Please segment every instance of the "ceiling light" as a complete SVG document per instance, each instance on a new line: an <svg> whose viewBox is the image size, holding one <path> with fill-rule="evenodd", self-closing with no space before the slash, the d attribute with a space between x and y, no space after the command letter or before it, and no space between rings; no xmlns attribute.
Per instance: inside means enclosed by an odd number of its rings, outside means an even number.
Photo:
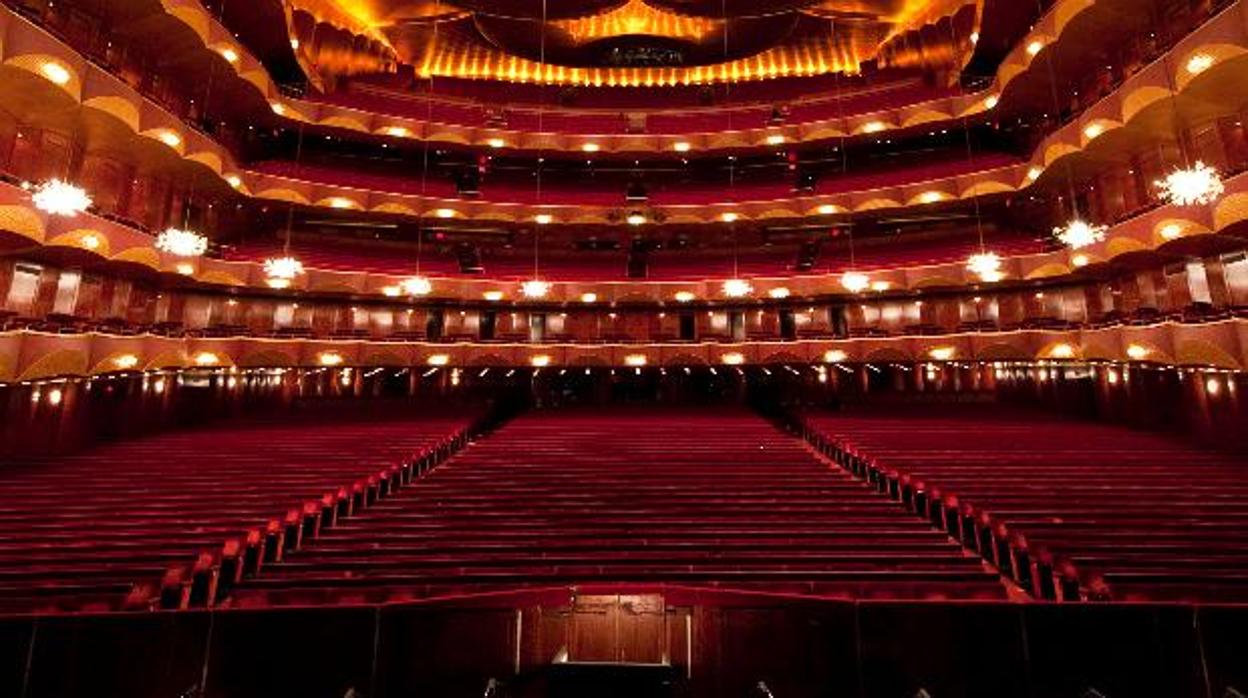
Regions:
<svg viewBox="0 0 1248 698"><path fill-rule="evenodd" d="M933 359L939 361L946 361L951 359L955 356L956 352L955 348L951 347L936 347L929 350L928 355Z"/></svg>
<svg viewBox="0 0 1248 698"><path fill-rule="evenodd" d="M355 202L350 199L342 197L331 197L328 201L329 207L336 209L349 209L355 207Z"/></svg>
<svg viewBox="0 0 1248 698"><path fill-rule="evenodd" d="M1090 261L1089 256L1082 254L1078 254L1072 257L1072 265L1075 267L1083 267L1088 265Z"/></svg>
<svg viewBox="0 0 1248 698"><path fill-rule="evenodd" d="M53 388L48 392L47 399L49 403L54 406L59 405L63 397L63 391L58 388ZM1216 392L1215 390L1210 392Z"/></svg>
<svg viewBox="0 0 1248 698"><path fill-rule="evenodd" d="M400 126L390 126L385 129L385 133L390 136L402 138L410 137L411 133L408 128Z"/></svg>
<svg viewBox="0 0 1248 698"><path fill-rule="evenodd" d="M194 362L197 366L212 366L217 365L220 361L219 357L215 354L211 352L204 351L195 355Z"/></svg>
<svg viewBox="0 0 1248 698"><path fill-rule="evenodd" d="M395 286L386 286L381 289L382 295L389 297L397 297L402 294L402 290L399 286Z"/></svg>
<svg viewBox="0 0 1248 698"><path fill-rule="evenodd" d="M629 225L638 226L645 224L647 220L646 216L639 212L634 212L627 215L626 221Z"/></svg>
<svg viewBox="0 0 1248 698"><path fill-rule="evenodd" d="M769 297L773 299L784 299L790 297L790 290L785 287L777 287L769 290L768 293Z"/></svg>
<svg viewBox="0 0 1248 698"><path fill-rule="evenodd" d="M1043 169L1040 167L1031 167L1027 173L1027 179L1029 182L1033 182L1043 173Z"/></svg>
<svg viewBox="0 0 1248 698"><path fill-rule="evenodd" d="M835 364L844 362L847 358L847 354L844 350L835 349L825 352L823 357L825 363Z"/></svg>
<svg viewBox="0 0 1248 698"><path fill-rule="evenodd" d="M722 221L728 223L733 223L739 219L739 214L732 212L725 212L720 215Z"/></svg>
<svg viewBox="0 0 1248 698"><path fill-rule="evenodd" d="M502 138L495 137L487 139L487 145L492 148L497 149L502 148L507 144Z"/></svg>
<svg viewBox="0 0 1248 698"><path fill-rule="evenodd" d="M551 362L551 357L548 355L536 355L530 358L531 366L539 368L548 366Z"/></svg>
<svg viewBox="0 0 1248 698"><path fill-rule="evenodd" d="M537 214L534 218L535 223L539 225L547 225L553 222L553 216L550 214L546 214Z"/></svg>
<svg viewBox="0 0 1248 698"><path fill-rule="evenodd" d="M458 214L454 209L446 208L439 208L434 211L434 215L438 218L443 219L449 219L454 217Z"/></svg>
<svg viewBox="0 0 1248 698"><path fill-rule="evenodd" d="M986 109L991 110L997 106L999 102L999 97L996 95L991 95L984 100L984 105Z"/></svg>
<svg viewBox="0 0 1248 698"><path fill-rule="evenodd" d="M1175 169L1163 179L1156 182L1161 198L1171 204L1179 206L1202 205L1213 203L1224 193L1225 187L1221 177L1215 169L1198 160L1191 167Z"/></svg>
<svg viewBox="0 0 1248 698"><path fill-rule="evenodd" d="M832 204L825 204L818 206L817 211L820 215L829 215L837 213L839 209L836 205Z"/></svg>
<svg viewBox="0 0 1248 698"><path fill-rule="evenodd" d="M232 64L238 63L239 55L233 48L225 47L220 50L220 55L228 62Z"/></svg>
<svg viewBox="0 0 1248 698"><path fill-rule="evenodd" d="M1093 123L1085 127L1083 131L1084 136L1088 139L1091 140L1096 138L1103 134L1104 128L1101 124Z"/></svg>
<svg viewBox="0 0 1248 698"><path fill-rule="evenodd" d="M1173 240L1182 236L1183 230L1182 225L1175 223L1170 223L1161 228L1159 233L1162 238L1166 240Z"/></svg>
<svg viewBox="0 0 1248 698"><path fill-rule="evenodd" d="M444 366L448 364L450 360L449 354L435 354L429 356L426 361L427 364L433 366Z"/></svg>
<svg viewBox="0 0 1248 698"><path fill-rule="evenodd" d="M1190 75L1197 75L1212 67L1215 61L1214 57L1205 53L1199 53L1191 57L1186 64L1186 69Z"/></svg>
<svg viewBox="0 0 1248 698"><path fill-rule="evenodd" d="M676 152L680 152L682 153L690 151L692 146L689 142L684 141L681 141L674 143L673 148Z"/></svg>
<svg viewBox="0 0 1248 698"><path fill-rule="evenodd" d="M783 135L777 134L771 134L766 137L766 143L769 145L779 145L784 143L786 139Z"/></svg>
<svg viewBox="0 0 1248 698"><path fill-rule="evenodd" d="M974 45L978 43L980 37L979 32L975 31L969 35L969 40L972 45Z"/></svg>
<svg viewBox="0 0 1248 698"><path fill-rule="evenodd" d="M752 286L747 280L736 278L724 281L722 289L724 295L730 298L738 298L747 296L751 294L753 290Z"/></svg>
<svg viewBox="0 0 1248 698"><path fill-rule="evenodd" d="M96 250L101 244L100 240L95 234L87 234L80 237L80 242L84 248L91 250Z"/></svg>
<svg viewBox="0 0 1248 698"><path fill-rule="evenodd" d="M1074 219L1065 226L1054 228L1053 232L1056 238L1070 249L1075 250L1083 248L1103 241L1108 227L1104 225L1092 225L1080 219Z"/></svg>
<svg viewBox="0 0 1248 698"><path fill-rule="evenodd" d="M1075 353L1074 349L1070 344L1062 343L1054 346L1050 352L1050 357L1060 359L1069 359L1074 357Z"/></svg>
<svg viewBox="0 0 1248 698"><path fill-rule="evenodd" d="M871 290L878 292L883 292L889 290L891 287L891 283L887 281L875 281L871 283Z"/></svg>
<svg viewBox="0 0 1248 698"><path fill-rule="evenodd" d="M1150 350L1146 347L1139 344L1132 343L1126 349L1126 353L1129 358L1137 361L1145 359L1150 354Z"/></svg>
<svg viewBox="0 0 1248 698"><path fill-rule="evenodd" d="M300 42L298 38L294 38L290 39L291 50L298 50L300 46Z"/></svg>
<svg viewBox="0 0 1248 698"><path fill-rule="evenodd" d="M284 116L287 110L284 104L277 102L271 102L270 105L272 111L276 114L280 116Z"/></svg>
<svg viewBox="0 0 1248 698"><path fill-rule="evenodd" d="M483 297L486 301L495 302L502 300L504 296L503 291L494 290L483 292Z"/></svg>
<svg viewBox="0 0 1248 698"><path fill-rule="evenodd" d="M675 293L673 297L677 302L686 303L693 301L697 297L692 292L686 291L680 291Z"/></svg>
<svg viewBox="0 0 1248 698"><path fill-rule="evenodd" d="M851 271L843 273L840 279L840 283L844 289L852 293L859 293L868 288L870 284L870 280L868 276L859 272Z"/></svg>
<svg viewBox="0 0 1248 698"><path fill-rule="evenodd" d="M183 262L175 265L175 272L184 276L190 276L194 274L194 267L192 264Z"/></svg>
<svg viewBox="0 0 1248 698"><path fill-rule="evenodd" d="M1220 390L1220 384L1217 379L1212 377L1207 380L1205 386L1206 391L1211 395L1216 395Z"/></svg>
<svg viewBox="0 0 1248 698"><path fill-rule="evenodd" d="M38 186L32 194L32 201L36 208L49 214L70 217L84 211L92 205L92 200L83 189L59 179L52 179Z"/></svg>
<svg viewBox="0 0 1248 698"><path fill-rule="evenodd" d="M285 288L296 277L304 273L304 267L298 259L290 256L279 257L266 259L263 264L263 268L270 285L275 288ZM272 282L286 282L281 285L276 285Z"/></svg>
<svg viewBox="0 0 1248 698"><path fill-rule="evenodd" d="M123 354L113 358L113 365L119 369L125 370L133 368L137 365L139 360L137 356L133 354Z"/></svg>
<svg viewBox="0 0 1248 698"><path fill-rule="evenodd" d="M583 293L580 297L581 302L589 304L595 303L598 299L597 293L587 292L588 293Z"/></svg>
<svg viewBox="0 0 1248 698"><path fill-rule="evenodd" d="M242 185L242 179L237 175L231 174L225 176L225 180L231 187L235 189L239 189Z"/></svg>
<svg viewBox="0 0 1248 698"><path fill-rule="evenodd" d="M343 357L338 352L322 352L319 356L319 363L323 366L336 366L341 365L344 361Z"/></svg>
<svg viewBox="0 0 1248 698"><path fill-rule="evenodd" d="M421 276L412 276L401 281L399 285L402 291L408 295L415 296L421 296L428 295L432 290L432 286L431 282L428 278Z"/></svg>
<svg viewBox="0 0 1248 698"><path fill-rule="evenodd" d="M582 151L589 153L597 152L600 150L600 146L595 143L586 143L581 146Z"/></svg>
<svg viewBox="0 0 1248 698"><path fill-rule="evenodd" d="M631 354L624 357L624 362L626 366L633 367L638 367L645 366L648 360L646 355L642 354Z"/></svg>
<svg viewBox="0 0 1248 698"><path fill-rule="evenodd" d="M551 285L549 282L537 279L524 281L521 285L521 292L525 297L537 299L546 297L549 293L551 289Z"/></svg>
<svg viewBox="0 0 1248 698"><path fill-rule="evenodd" d="M984 281L990 282L999 281L1004 275L999 271L1003 260L996 254L989 251L971 255L966 268L972 273L977 275Z"/></svg>
<svg viewBox="0 0 1248 698"><path fill-rule="evenodd" d="M888 127L883 122L877 121L872 121L863 125L862 130L863 133L875 133L883 131Z"/></svg>
<svg viewBox="0 0 1248 698"><path fill-rule="evenodd" d="M72 76L71 72L66 67L59 63L51 61L48 61L41 64L39 70L41 75L58 86L64 86L69 82Z"/></svg>
<svg viewBox="0 0 1248 698"><path fill-rule="evenodd" d="M157 136L160 141L171 148L176 148L182 144L182 139L180 135L175 132L168 130L162 130Z"/></svg>
<svg viewBox="0 0 1248 698"><path fill-rule="evenodd" d="M745 356L739 352L729 352L731 353L726 353L721 356L721 362L726 365L741 365L745 363Z"/></svg>
<svg viewBox="0 0 1248 698"><path fill-rule="evenodd" d="M935 203L943 200L945 196L942 192L934 191L929 191L921 194L919 199L920 203L927 204Z"/></svg>
<svg viewBox="0 0 1248 698"><path fill-rule="evenodd" d="M1035 56L1043 49L1045 45L1042 41L1037 39L1030 42L1025 49L1030 56Z"/></svg>
<svg viewBox="0 0 1248 698"><path fill-rule="evenodd" d="M169 227L157 236L154 245L160 251L180 257L200 257L207 251L208 243L207 238L192 231Z"/></svg>

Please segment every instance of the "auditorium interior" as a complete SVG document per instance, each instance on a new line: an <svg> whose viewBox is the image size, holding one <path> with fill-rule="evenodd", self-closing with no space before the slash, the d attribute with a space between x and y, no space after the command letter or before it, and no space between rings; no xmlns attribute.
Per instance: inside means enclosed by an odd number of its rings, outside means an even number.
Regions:
<svg viewBox="0 0 1248 698"><path fill-rule="evenodd" d="M1248 0L2 0L0 29L0 695L18 698L584 698L1248 698L1248 128Z"/></svg>

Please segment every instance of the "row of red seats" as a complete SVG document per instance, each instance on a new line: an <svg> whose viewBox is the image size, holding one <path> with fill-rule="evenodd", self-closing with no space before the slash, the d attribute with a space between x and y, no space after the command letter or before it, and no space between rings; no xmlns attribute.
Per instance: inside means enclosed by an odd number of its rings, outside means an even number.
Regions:
<svg viewBox="0 0 1248 698"><path fill-rule="evenodd" d="M377 496L396 472L433 457L444 457L472 420L451 414L441 418L342 424L328 423L225 427L172 433L104 446L72 457L10 464L0 481L5 507L0 513L0 558L12 564L0 564L0 611L47 612L209 604L216 598L215 581L257 571L262 563L299 544L299 532L289 528L306 520L310 504L329 501L349 513ZM156 583L164 572L164 587L158 598Z"/></svg>
<svg viewBox="0 0 1248 698"><path fill-rule="evenodd" d="M731 411L651 410L644 412L556 412L525 415L470 446L412 486L360 516L323 533L315 543L269 567L265 575L240 586L233 595L239 605L379 603L517 588L588 583L627 584L677 583L855 598L1004 598L1001 580L941 534L843 473L824 467L802 444L751 413Z"/></svg>
<svg viewBox="0 0 1248 698"><path fill-rule="evenodd" d="M1248 465L1242 459L1195 449L1160 436L1103 425L1068 421L1043 415L1003 413L1000 407L942 406L938 409L921 408L914 414L843 415L813 412L800 416L810 439L838 462L941 527L1038 596L1046 599L1248 601Z"/></svg>

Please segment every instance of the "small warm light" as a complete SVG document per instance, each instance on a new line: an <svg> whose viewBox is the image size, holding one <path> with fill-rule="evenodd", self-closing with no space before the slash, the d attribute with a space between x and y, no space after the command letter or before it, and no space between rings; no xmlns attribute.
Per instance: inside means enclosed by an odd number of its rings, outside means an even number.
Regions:
<svg viewBox="0 0 1248 698"><path fill-rule="evenodd" d="M588 293L583 293L580 297L581 302L589 304L595 303L598 299L597 293L587 292Z"/></svg>
<svg viewBox="0 0 1248 698"><path fill-rule="evenodd" d="M292 283L290 279L274 278L267 278L266 283L270 288L277 289L285 289L290 287Z"/></svg>
<svg viewBox="0 0 1248 698"><path fill-rule="evenodd" d="M449 354L435 354L429 356L427 359L427 364L433 366L444 366L448 364L450 360Z"/></svg>
<svg viewBox="0 0 1248 698"><path fill-rule="evenodd" d="M233 389L237 387L237 378L233 376L230 376L227 381L226 384L228 388Z"/></svg>
<svg viewBox="0 0 1248 698"><path fill-rule="evenodd" d="M953 358L956 352L955 348L951 347L936 347L929 350L928 354L932 359L940 361L947 361Z"/></svg>
<svg viewBox="0 0 1248 698"><path fill-rule="evenodd" d="M984 100L984 105L986 109L990 110L995 108L999 103L999 97L996 95L991 95Z"/></svg>
<svg viewBox="0 0 1248 698"><path fill-rule="evenodd" d="M624 357L624 362L626 366L633 367L638 367L645 366L648 360L646 355L642 354L631 354Z"/></svg>
<svg viewBox="0 0 1248 698"><path fill-rule="evenodd" d="M454 209L446 208L439 208L434 211L434 215L438 218L443 219L448 219L453 218L458 214Z"/></svg>
<svg viewBox="0 0 1248 698"><path fill-rule="evenodd" d="M826 351L823 358L825 363L834 364L838 364L844 362L848 358L846 352L842 350L838 350L837 349Z"/></svg>
<svg viewBox="0 0 1248 698"><path fill-rule="evenodd" d="M871 282L868 276L859 272L849 271L841 275L840 282L843 288L851 293L859 293L868 288Z"/></svg>
<svg viewBox="0 0 1248 698"><path fill-rule="evenodd" d="M55 406L60 404L63 398L63 393L61 389L58 388L54 388L47 392L47 400L49 404ZM1216 392L1215 390L1210 392Z"/></svg>
<svg viewBox="0 0 1248 698"><path fill-rule="evenodd" d="M582 145L582 151L589 153L597 152L601 149L599 145L591 142L592 143L586 143Z"/></svg>
<svg viewBox="0 0 1248 698"><path fill-rule="evenodd" d="M1030 56L1035 56L1044 48L1045 44L1040 40L1033 40L1027 45L1026 50Z"/></svg>
<svg viewBox="0 0 1248 698"><path fill-rule="evenodd" d="M1043 173L1043 169L1039 167L1031 167L1027 173L1027 178L1028 182L1034 182Z"/></svg>
<svg viewBox="0 0 1248 698"><path fill-rule="evenodd" d="M504 296L503 291L494 290L483 292L483 297L486 301L495 302L502 300Z"/></svg>
<svg viewBox="0 0 1248 698"><path fill-rule="evenodd" d="M408 128L400 126L389 126L384 129L385 134L393 137L406 138L410 136L411 132Z"/></svg>
<svg viewBox="0 0 1248 698"><path fill-rule="evenodd" d="M681 141L674 143L673 148L676 152L680 152L682 153L690 151L692 146L689 142Z"/></svg>
<svg viewBox="0 0 1248 698"><path fill-rule="evenodd" d="M1068 344L1063 343L1055 346L1051 349L1050 354L1051 358L1064 359L1069 359L1074 357L1075 353L1074 348Z"/></svg>
<svg viewBox="0 0 1248 698"><path fill-rule="evenodd" d="M930 204L942 201L946 197L942 192L934 191L928 191L920 195L920 203L926 204Z"/></svg>
<svg viewBox="0 0 1248 698"><path fill-rule="evenodd" d="M1210 395L1218 395L1221 386L1219 381L1215 378L1212 377L1206 380L1205 386L1206 392Z"/></svg>
<svg viewBox="0 0 1248 698"><path fill-rule="evenodd" d="M877 133L886 130L887 126L883 122L877 121L872 121L863 125L862 130L863 133Z"/></svg>
<svg viewBox="0 0 1248 698"><path fill-rule="evenodd" d="M496 137L487 139L487 145L492 148L497 149L505 147L506 143L504 139Z"/></svg>
<svg viewBox="0 0 1248 698"><path fill-rule="evenodd" d="M824 204L819 206L816 210L821 215L829 215L837 213L839 209L836 205L832 204Z"/></svg>
<svg viewBox="0 0 1248 698"><path fill-rule="evenodd" d="M537 214L534 218L535 223L539 225L547 225L553 222L553 216L550 214Z"/></svg>
<svg viewBox="0 0 1248 698"><path fill-rule="evenodd" d="M549 366L551 362L551 357L548 355L536 355L530 358L530 364L534 367L540 368Z"/></svg>
<svg viewBox="0 0 1248 698"><path fill-rule="evenodd" d="M975 31L970 34L969 38L970 44L974 45L978 43L980 37L979 32Z"/></svg>
<svg viewBox="0 0 1248 698"><path fill-rule="evenodd" d="M1126 353L1129 358L1137 361L1145 359L1150 354L1150 350L1146 347L1139 344L1132 343L1126 349Z"/></svg>
<svg viewBox="0 0 1248 698"><path fill-rule="evenodd" d="M736 352L729 352L731 353L726 353L721 356L721 362L726 365L741 365L745 363L745 357L742 353Z"/></svg>
<svg viewBox="0 0 1248 698"><path fill-rule="evenodd" d="M1083 131L1084 136L1089 140L1094 139L1103 134L1104 128L1101 124L1093 123L1085 127Z"/></svg>
<svg viewBox="0 0 1248 698"><path fill-rule="evenodd" d="M871 283L871 290L878 292L883 292L889 290L891 287L891 283L887 281L876 281Z"/></svg>
<svg viewBox="0 0 1248 698"><path fill-rule="evenodd" d="M291 50L298 50L300 46L300 42L298 38L294 38L290 39Z"/></svg>
<svg viewBox="0 0 1248 698"><path fill-rule="evenodd" d="M194 266L189 263L184 262L176 264L175 269L176 273L185 276L189 276L194 274Z"/></svg>
<svg viewBox="0 0 1248 698"><path fill-rule="evenodd" d="M171 148L175 148L181 145L182 139L180 135L172 131L165 130L160 132L158 135L158 139L163 143Z"/></svg>
<svg viewBox="0 0 1248 698"><path fill-rule="evenodd" d="M432 283L428 278L421 276L413 276L400 281L400 287L405 294L413 296L421 296L428 295L432 290Z"/></svg>
<svg viewBox="0 0 1248 698"><path fill-rule="evenodd" d="M318 358L320 365L325 366L336 366L341 365L344 361L343 356L335 352L322 352Z"/></svg>
<svg viewBox="0 0 1248 698"><path fill-rule="evenodd" d="M1090 262L1089 256L1082 254L1077 254L1072 257L1072 265L1077 268L1087 266Z"/></svg>
<svg viewBox="0 0 1248 698"><path fill-rule="evenodd" d="M214 353L205 351L195 355L194 362L197 366L213 366L219 363L219 357Z"/></svg>
<svg viewBox="0 0 1248 698"><path fill-rule="evenodd" d="M1162 199L1176 206L1203 205L1213 203L1225 192L1225 186L1218 171L1198 160L1189 167L1175 169L1163 179L1155 182Z"/></svg>
<svg viewBox="0 0 1248 698"><path fill-rule="evenodd" d="M1119 379L1119 375L1116 370L1110 369L1107 374L1107 380L1109 384L1114 385L1118 383Z"/></svg>
<svg viewBox="0 0 1248 698"><path fill-rule="evenodd" d="M165 378L159 378L152 383L152 391L157 394L163 393L166 385Z"/></svg>
<svg viewBox="0 0 1248 698"><path fill-rule="evenodd" d="M1205 53L1199 53L1192 56L1186 64L1186 69L1189 74L1193 75L1197 75L1209 69L1214 64L1215 60L1213 56Z"/></svg>
<svg viewBox="0 0 1248 698"><path fill-rule="evenodd" d="M779 134L772 134L767 136L766 141L767 145L779 145L784 143L786 139L783 135Z"/></svg>
<svg viewBox="0 0 1248 698"><path fill-rule="evenodd" d="M401 288L398 286L386 286L381 289L382 294L388 297L398 297L401 293Z"/></svg>
<svg viewBox="0 0 1248 698"><path fill-rule="evenodd" d="M785 287L778 287L768 290L768 296L773 299L784 299L790 297L790 290Z"/></svg>
<svg viewBox="0 0 1248 698"><path fill-rule="evenodd" d="M96 235L90 234L85 234L80 240L83 247L90 250L96 250L101 244L100 240Z"/></svg>
<svg viewBox="0 0 1248 698"><path fill-rule="evenodd" d="M235 65L239 60L239 54L233 48L225 47L220 50L220 55L228 62Z"/></svg>
<svg viewBox="0 0 1248 698"><path fill-rule="evenodd" d="M135 354L124 354L116 357L112 360L114 366L119 369L124 370L131 369L138 365L139 359Z"/></svg>
<svg viewBox="0 0 1248 698"><path fill-rule="evenodd" d="M235 189L239 189L242 185L242 180L239 176L231 174L226 176L225 179L228 185Z"/></svg>
<svg viewBox="0 0 1248 698"><path fill-rule="evenodd" d="M51 61L48 61L41 64L39 70L41 75L58 86L65 86L70 80L72 75L66 67L59 63Z"/></svg>
<svg viewBox="0 0 1248 698"><path fill-rule="evenodd" d="M71 217L88 209L93 202L84 189L59 179L52 179L36 187L32 195L32 202L36 208L52 215Z"/></svg>
<svg viewBox="0 0 1248 698"><path fill-rule="evenodd" d="M551 289L551 284L546 281L535 279L525 281L521 285L521 293L528 298L543 298L548 295Z"/></svg>
<svg viewBox="0 0 1248 698"><path fill-rule="evenodd" d="M287 110L284 104L277 102L272 102L270 105L272 111L276 114L280 116L284 116Z"/></svg>
<svg viewBox="0 0 1248 698"><path fill-rule="evenodd" d="M1181 225L1176 223L1172 223L1166 225L1160 229L1159 233L1162 238L1166 240L1173 240L1182 236L1183 229Z"/></svg>
<svg viewBox="0 0 1248 698"><path fill-rule="evenodd" d="M733 223L739 219L739 214L732 212L725 212L720 215L722 221L728 223Z"/></svg>
<svg viewBox="0 0 1248 698"><path fill-rule="evenodd" d="M680 291L675 293L673 297L677 302L686 303L693 301L697 297L692 292L686 291Z"/></svg>
<svg viewBox="0 0 1248 698"><path fill-rule="evenodd" d="M634 212L627 215L626 221L629 225L638 226L645 224L647 220L646 216L639 212Z"/></svg>
<svg viewBox="0 0 1248 698"><path fill-rule="evenodd" d="M753 291L753 287L747 280L741 279L729 279L723 283L722 288L723 294L730 298L738 298L750 295Z"/></svg>
<svg viewBox="0 0 1248 698"><path fill-rule="evenodd" d="M156 238L154 245L159 251L180 257L200 257L207 251L208 241L206 237L189 230L185 230L171 227L164 230Z"/></svg>

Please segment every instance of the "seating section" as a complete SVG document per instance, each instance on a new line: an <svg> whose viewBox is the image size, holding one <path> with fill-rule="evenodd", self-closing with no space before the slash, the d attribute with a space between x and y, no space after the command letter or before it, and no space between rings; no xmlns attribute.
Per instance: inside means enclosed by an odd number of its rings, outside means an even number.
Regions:
<svg viewBox="0 0 1248 698"><path fill-rule="evenodd" d="M1000 578L938 530L811 454L803 444L754 414L734 411L648 410L638 411L530 413L471 445L417 482L347 521L319 533L316 539L236 589L232 602L241 606L393 601L546 585L616 583L695 585L862 598L1002 598L1006 592Z"/></svg>
<svg viewBox="0 0 1248 698"><path fill-rule="evenodd" d="M1248 601L1248 462L1230 456L1200 451L1159 435L1029 413L1011 413L998 406L942 406L938 409L927 407L860 414L808 413L801 418L813 433L826 439L842 461L865 474L896 498L936 521L1007 570L1017 568L1021 583L1037 589L1041 596L1051 596L1054 578L1080 584L1085 597L1136 600Z"/></svg>
<svg viewBox="0 0 1248 698"><path fill-rule="evenodd" d="M106 610L122 607L136 585L154 588L163 579L175 595L191 583L188 566L195 564L197 573L218 566L222 557L239 553L246 537L254 540L309 504L375 481L381 472L435 449L466 430L472 419L450 413L437 418L351 423L280 423L176 432L103 446L69 458L9 465L0 479L0 560L0 611Z"/></svg>

